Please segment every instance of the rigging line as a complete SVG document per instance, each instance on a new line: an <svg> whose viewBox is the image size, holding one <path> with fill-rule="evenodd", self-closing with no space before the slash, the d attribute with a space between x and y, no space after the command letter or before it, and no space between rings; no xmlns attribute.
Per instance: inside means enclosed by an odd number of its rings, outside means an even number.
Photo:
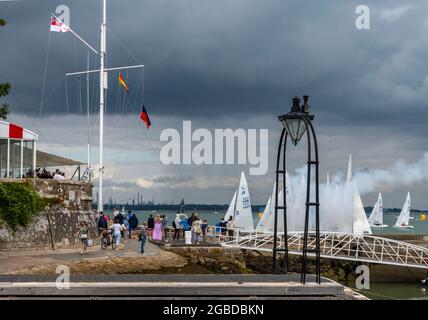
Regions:
<svg viewBox="0 0 428 320"><path fill-rule="evenodd" d="M78 79L78 88L77 86L78 96L79 110L78 114L81 115L83 112L82 92L82 86L81 77L79 74Z"/></svg>
<svg viewBox="0 0 428 320"><path fill-rule="evenodd" d="M137 64L141 64L141 63L131 52L120 40L110 29L107 29L107 34L110 34L113 38L113 39L117 41L118 43L124 50Z"/></svg>
<svg viewBox="0 0 428 320"><path fill-rule="evenodd" d="M143 67L142 69L142 104L144 107L145 97L145 71Z"/></svg>
<svg viewBox="0 0 428 320"><path fill-rule="evenodd" d="M46 97L46 98L43 102L43 104L46 104L50 98L62 84L65 78L61 79L61 81L57 83L57 84L50 92Z"/></svg>
<svg viewBox="0 0 428 320"><path fill-rule="evenodd" d="M137 100L137 92L138 92L137 88L139 85L141 81L141 77L139 76L133 88L132 88L130 102L132 105L132 101ZM117 173L122 167L121 163L123 162L123 158L127 155L124 153L122 153L119 158L119 164L115 166L113 170L112 177L116 176ZM119 118L118 127L119 128L120 128L122 132L124 128L122 126L124 113L127 108L124 108L120 114L123 116ZM136 147L135 146L128 150L133 151L131 152L135 151ZM127 103L126 107L129 105Z"/></svg>
<svg viewBox="0 0 428 320"><path fill-rule="evenodd" d="M69 117L69 102L68 87L67 78L66 76L65 83L65 87L66 109L66 113L68 119ZM69 137L73 136L72 135L72 133L71 126L67 126L68 131L69 133Z"/></svg>
<svg viewBox="0 0 428 320"><path fill-rule="evenodd" d="M46 83L48 67L49 58L51 39L51 32L49 32L47 49L46 54L44 72L42 84L42 88L40 101L39 112L39 118L41 118L43 105L44 103L44 98Z"/></svg>

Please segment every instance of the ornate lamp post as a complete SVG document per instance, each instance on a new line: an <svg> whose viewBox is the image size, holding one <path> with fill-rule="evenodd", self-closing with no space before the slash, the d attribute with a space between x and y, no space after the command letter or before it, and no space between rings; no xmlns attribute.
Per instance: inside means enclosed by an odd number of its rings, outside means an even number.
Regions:
<svg viewBox="0 0 428 320"><path fill-rule="evenodd" d="M306 278L307 254L311 253L315 254L316 260L316 279L319 284L321 282L320 269L320 240L319 217L319 169L318 146L315 132L312 123L314 116L310 114L310 108L308 104L309 96L303 96L304 104L300 106L301 99L297 97L292 99L292 107L290 112L284 115L279 116L279 119L284 126L280 138L277 157L276 184L275 212L274 227L273 262L273 269L275 272L277 261L277 252L284 252L284 259L285 273L287 273L289 268L287 226L287 210L286 199L287 193L285 189L283 193L283 206L278 206L279 188L279 184L281 178L284 186L286 186L286 163L287 145L288 137L296 147L306 132L308 145L307 158L307 178L306 201L302 262L301 281L304 285ZM315 246L308 248L310 210L312 206L315 208ZM278 248L278 211L283 209L284 233L284 249ZM315 202L311 202L311 174L313 167L315 170Z"/></svg>

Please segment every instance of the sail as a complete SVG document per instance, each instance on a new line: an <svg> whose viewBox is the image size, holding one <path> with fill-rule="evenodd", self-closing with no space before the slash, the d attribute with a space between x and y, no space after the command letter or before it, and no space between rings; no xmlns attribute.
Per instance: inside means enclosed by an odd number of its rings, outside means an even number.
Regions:
<svg viewBox="0 0 428 320"><path fill-rule="evenodd" d="M275 215L276 189L275 191L276 186L277 185L275 185L271 198L269 213L269 219L264 229L265 232L274 232ZM280 200L282 197L282 191L279 187L278 202L278 206L280 206ZM282 214L282 210L278 210L278 215Z"/></svg>
<svg viewBox="0 0 428 320"><path fill-rule="evenodd" d="M292 203L292 195L291 180L289 176L288 172L286 172L286 198L287 206Z"/></svg>
<svg viewBox="0 0 428 320"><path fill-rule="evenodd" d="M302 175L300 181L297 186L295 190L297 190L296 195L291 203L287 201L287 228L289 232L296 231L303 231L304 227L306 207L306 200L307 184L306 179L304 175Z"/></svg>
<svg viewBox="0 0 428 320"><path fill-rule="evenodd" d="M234 217L235 206L236 202L236 198L237 192L235 191L234 195L231 201L227 211L224 217L224 220L228 221L231 216Z"/></svg>
<svg viewBox="0 0 428 320"><path fill-rule="evenodd" d="M370 225L377 226L382 226L383 224L383 205L381 193L379 193L378 199L373 209L369 218L369 221Z"/></svg>
<svg viewBox="0 0 428 320"><path fill-rule="evenodd" d="M372 234L371 228L365 212L361 197L355 182L353 182L353 208L354 218L353 229L353 233L358 235L361 234Z"/></svg>
<svg viewBox="0 0 428 320"><path fill-rule="evenodd" d="M184 213L184 209L185 207L184 203L184 199L182 199L178 209L177 211L177 215L178 214Z"/></svg>
<svg viewBox="0 0 428 320"><path fill-rule="evenodd" d="M269 197L269 199L264 210L261 218L256 228L256 231L261 232L263 232L265 229L270 218L270 206L272 197Z"/></svg>
<svg viewBox="0 0 428 320"><path fill-rule="evenodd" d="M409 226L410 212L411 206L411 202L410 193L408 193L404 204L400 214L395 225L395 227L398 227Z"/></svg>
<svg viewBox="0 0 428 320"><path fill-rule="evenodd" d="M249 232L254 230L253 216L252 211L250 197L249 193L247 180L243 171L241 174L240 184L238 190L236 203L235 214L235 222L236 228L242 231Z"/></svg>
<svg viewBox="0 0 428 320"><path fill-rule="evenodd" d="M346 181L349 182L352 180L353 171L352 164L352 154L350 154L349 159L347 173Z"/></svg>

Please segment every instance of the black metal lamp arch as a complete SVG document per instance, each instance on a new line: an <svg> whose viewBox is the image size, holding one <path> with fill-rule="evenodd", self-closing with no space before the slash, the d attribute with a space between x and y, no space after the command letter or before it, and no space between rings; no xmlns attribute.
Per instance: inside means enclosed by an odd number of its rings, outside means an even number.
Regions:
<svg viewBox="0 0 428 320"><path fill-rule="evenodd" d="M278 116L284 127L281 134L278 148L276 168L275 210L274 221L273 260L273 271L276 272L277 260L277 253L284 252L284 270L287 274L289 270L289 253L287 219L287 204L286 176L287 169L286 167L287 143L289 139L295 146L299 143L305 133L307 137L307 178L305 220L303 234L302 263L301 274L301 282L306 283L307 263L308 252L315 256L316 272L316 282L321 283L320 258L320 250L319 187L319 167L318 144L314 128L312 123L314 116L310 114L310 108L308 104L309 96L303 96L304 104L300 107L300 99L296 97L292 99L293 103L291 111L284 115ZM283 210L283 248L278 247L279 234L278 214L280 210ZM315 233L309 234L309 223L311 207L315 207ZM313 166L315 170L315 202L311 201L311 180ZM279 186L280 180L282 180L283 190L282 195L283 199L281 207L279 204ZM308 245L310 235L312 237L310 249Z"/></svg>

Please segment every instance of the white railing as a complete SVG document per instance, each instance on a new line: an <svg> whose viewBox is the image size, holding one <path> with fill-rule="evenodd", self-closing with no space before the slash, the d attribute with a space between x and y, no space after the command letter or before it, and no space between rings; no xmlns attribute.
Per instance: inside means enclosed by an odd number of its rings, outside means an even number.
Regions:
<svg viewBox="0 0 428 320"><path fill-rule="evenodd" d="M333 232L320 232L320 255L324 258L364 262L421 268L428 268L428 249L423 247L396 240L370 235L356 235L347 233ZM254 250L272 252L274 236L272 233L252 232L243 232L236 229L229 233L221 232L221 229L212 229L217 227L210 228L210 237L212 241L219 242L222 246L231 247L236 247L249 250ZM288 235L288 244L290 254L302 254L303 244L303 232L290 232ZM316 239L314 233L310 233L308 239L308 249L315 249ZM284 249L284 234L277 234L277 245L279 249ZM313 256L315 253L308 253L308 256Z"/></svg>

